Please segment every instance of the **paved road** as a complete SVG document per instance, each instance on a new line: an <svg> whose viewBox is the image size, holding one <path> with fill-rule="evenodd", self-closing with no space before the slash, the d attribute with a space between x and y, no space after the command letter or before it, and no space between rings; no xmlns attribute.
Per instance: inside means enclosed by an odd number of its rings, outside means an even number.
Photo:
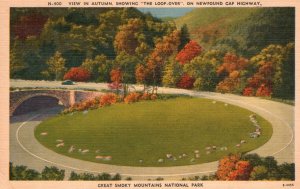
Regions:
<svg viewBox="0 0 300 189"><path fill-rule="evenodd" d="M169 180L175 179L177 180L188 176L208 174L217 170L217 162L206 163L197 165L157 168L159 167L134 167L120 166L101 164L73 159L56 153L44 147L36 141L33 134L35 126L48 117L56 114L58 109L49 109L42 112L36 112L11 118L10 139L10 160L16 164L28 165L27 166L41 171L44 166L49 166L54 165L66 170L67 176L71 171L82 172L102 173L103 172L114 173L118 172L125 177L129 176L135 179L142 180L152 178L163 177ZM164 88L159 88L159 93L169 93L188 94L193 96L213 99L236 105L250 110L260 115L269 121L273 127L273 134L270 140L265 144L250 153L257 153L262 156L266 156L271 155L275 157L279 163L288 162L294 162L294 107L289 105L284 104L277 102L251 97L245 97L229 94L224 94L205 92L198 92L180 89ZM61 87L60 82L45 82L15 81L10 82L12 87L20 87ZM85 83L80 83L75 86L66 86L73 89L75 88L106 89L107 84Z"/></svg>

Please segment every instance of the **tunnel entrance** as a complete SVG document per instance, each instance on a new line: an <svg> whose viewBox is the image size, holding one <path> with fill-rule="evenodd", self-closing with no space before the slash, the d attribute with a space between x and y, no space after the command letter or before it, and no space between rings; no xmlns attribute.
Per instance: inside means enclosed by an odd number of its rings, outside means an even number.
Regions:
<svg viewBox="0 0 300 189"><path fill-rule="evenodd" d="M19 115L28 113L48 108L60 107L62 108L64 107L60 101L56 98L51 96L34 96L36 97L32 97L26 100L19 105L14 112L13 115Z"/></svg>

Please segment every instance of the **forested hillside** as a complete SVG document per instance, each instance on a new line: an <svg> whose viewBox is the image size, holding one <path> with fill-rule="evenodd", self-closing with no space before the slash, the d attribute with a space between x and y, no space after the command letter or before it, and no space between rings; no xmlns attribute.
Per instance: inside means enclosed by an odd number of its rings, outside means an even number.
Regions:
<svg viewBox="0 0 300 189"><path fill-rule="evenodd" d="M176 25L180 27L187 25L192 39L196 41L204 47L208 49L212 48L227 49L249 57L259 52L263 48L270 44L278 44L283 45L294 41L295 33L295 12L294 8L198 8L186 14L185 16L175 19Z"/></svg>
<svg viewBox="0 0 300 189"><path fill-rule="evenodd" d="M250 96L267 96L294 99L295 77L294 41L295 37L295 8L198 8L175 20L166 19L162 20L154 17L149 13L143 13L134 8L12 8L11 12L10 65L10 78L56 80L70 79L76 81L86 81L109 82L111 88L116 89L123 87L125 93L129 83L139 83L145 86L153 86L153 93L156 86L165 86L199 90L235 93Z"/></svg>

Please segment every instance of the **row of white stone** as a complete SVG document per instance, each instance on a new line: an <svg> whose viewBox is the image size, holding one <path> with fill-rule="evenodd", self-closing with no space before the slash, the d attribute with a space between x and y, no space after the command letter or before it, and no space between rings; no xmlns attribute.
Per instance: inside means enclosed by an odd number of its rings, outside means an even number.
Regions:
<svg viewBox="0 0 300 189"><path fill-rule="evenodd" d="M251 123L252 123L255 128L255 132L249 133L249 136L252 138L256 138L260 136L261 134L261 128L259 124L258 123L257 118L256 120L256 116L255 114L251 114L249 117Z"/></svg>

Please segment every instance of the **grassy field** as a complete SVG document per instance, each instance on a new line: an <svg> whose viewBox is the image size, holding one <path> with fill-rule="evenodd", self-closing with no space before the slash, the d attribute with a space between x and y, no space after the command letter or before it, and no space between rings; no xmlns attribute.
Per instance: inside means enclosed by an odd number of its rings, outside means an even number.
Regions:
<svg viewBox="0 0 300 189"><path fill-rule="evenodd" d="M229 153L246 152L255 149L268 141L272 134L272 128L269 122L258 116L257 119L262 128L262 135L258 138L254 139L249 137L249 133L255 131L255 128L249 120L249 115L253 114L252 112L229 104L227 106L222 102L213 103L213 100L194 98L181 97L168 100L146 101L140 102L133 104L117 104L112 106L89 111L88 113L78 112L71 115L61 115L49 119L38 125L35 131L36 138L46 147L58 153L75 158L95 162L110 164L132 166L172 166L196 164L214 161ZM111 160L96 159L95 156L112 156ZM64 147L56 147L57 143L61 143L56 140L63 140ZM242 140L246 140L246 143L237 148L236 145ZM176 159L167 159L165 154L172 154ZM210 146L216 146L217 150L205 150ZM71 145L76 149L72 153L68 152ZM195 158L195 150L199 150L199 157ZM79 152L79 150L90 150L85 153ZM227 147L227 151L221 149L221 147ZM48 133L44 136L40 134L44 132ZM163 159L163 162L158 162L159 159ZM181 156L185 153L186 157ZM206 151L210 151L209 155Z"/></svg>

